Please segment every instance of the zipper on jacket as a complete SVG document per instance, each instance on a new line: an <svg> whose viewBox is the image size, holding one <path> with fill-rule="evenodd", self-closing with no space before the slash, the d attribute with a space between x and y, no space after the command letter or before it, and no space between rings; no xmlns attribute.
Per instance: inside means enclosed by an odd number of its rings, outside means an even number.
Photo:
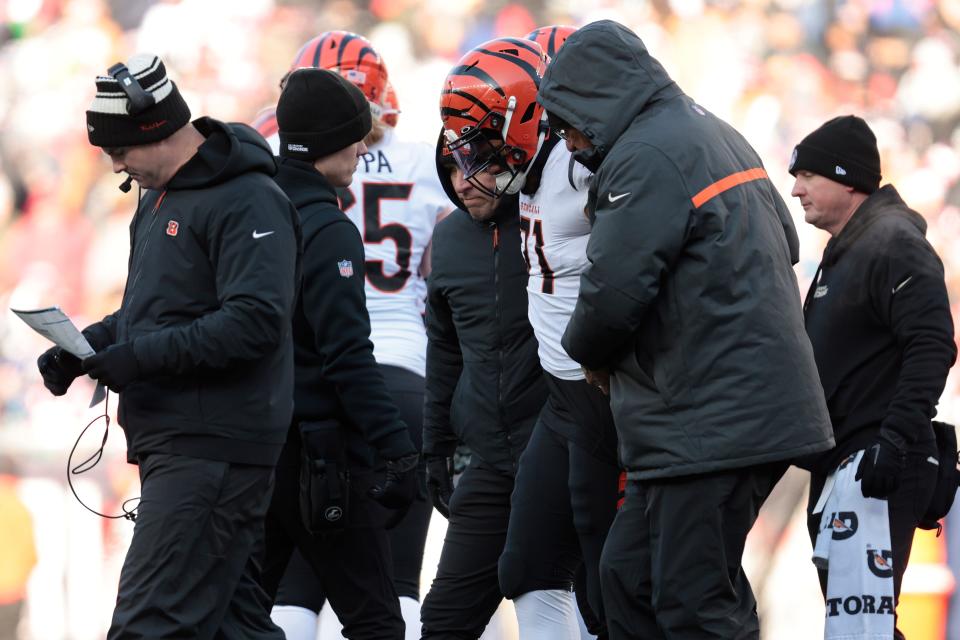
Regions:
<svg viewBox="0 0 960 640"><path fill-rule="evenodd" d="M166 189L160 195L151 212L152 216L146 231L146 234L140 254L138 262L135 257L133 266L134 274L132 281L128 278L128 288L130 296L120 308L131 306L136 294L136 286L142 274L146 253L152 238L152 232L159 216L157 215L166 194ZM128 329L129 323L125 313L123 315L123 325L125 329ZM129 330L124 332L129 336ZM133 250L137 249L134 244Z"/></svg>
<svg viewBox="0 0 960 640"><path fill-rule="evenodd" d="M503 370L504 366L503 335L501 304L499 293L499 228L496 222L490 222L493 230L494 283L496 330L497 339L498 367L497 400L497 412L500 424L505 433L508 447L508 453L513 470L516 471L516 462L513 455L513 446L510 429L506 422L503 410Z"/></svg>

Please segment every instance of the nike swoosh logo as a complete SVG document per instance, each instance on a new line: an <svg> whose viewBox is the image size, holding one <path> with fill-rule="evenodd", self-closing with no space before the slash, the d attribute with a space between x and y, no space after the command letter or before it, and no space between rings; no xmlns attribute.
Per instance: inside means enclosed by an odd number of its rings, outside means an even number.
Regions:
<svg viewBox="0 0 960 640"><path fill-rule="evenodd" d="M897 286L892 289L892 296L898 292L908 284L912 279L912 274Z"/></svg>
<svg viewBox="0 0 960 640"><path fill-rule="evenodd" d="M270 231L261 233L256 232L258 231L253 231L252 235L253 239L257 239L270 235L274 233L274 231Z"/></svg>
<svg viewBox="0 0 960 640"><path fill-rule="evenodd" d="M613 203L629 195L630 195L631 192L626 192L619 195L615 196L611 193L608 194L608 196L609 202Z"/></svg>

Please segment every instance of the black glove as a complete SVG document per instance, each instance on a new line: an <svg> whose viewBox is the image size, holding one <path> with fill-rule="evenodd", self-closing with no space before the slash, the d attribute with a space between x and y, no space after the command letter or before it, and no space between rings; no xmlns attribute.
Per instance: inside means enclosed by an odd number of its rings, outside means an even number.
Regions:
<svg viewBox="0 0 960 640"><path fill-rule="evenodd" d="M58 346L47 349L38 359L37 364L45 386L54 396L61 396L65 394L72 383L76 378L83 374L83 368L80 359Z"/></svg>
<svg viewBox="0 0 960 640"><path fill-rule="evenodd" d="M906 461L906 456L902 439L881 433L877 440L865 450L854 479L861 480L861 491L864 497L869 498L884 499L890 496L898 489Z"/></svg>
<svg viewBox="0 0 960 640"><path fill-rule="evenodd" d="M82 361L83 371L115 392L119 392L140 376L139 367L132 345L128 343L121 343L112 345Z"/></svg>
<svg viewBox="0 0 960 640"><path fill-rule="evenodd" d="M382 487L378 485L370 489L369 495L386 508L401 510L404 514L418 493L416 469L419 461L419 454L412 453L393 460L387 460L385 481Z"/></svg>
<svg viewBox="0 0 960 640"><path fill-rule="evenodd" d="M450 458L445 456L429 456L426 460L426 482L434 506L445 518L449 519L450 512L449 505L453 491L452 474L452 462Z"/></svg>

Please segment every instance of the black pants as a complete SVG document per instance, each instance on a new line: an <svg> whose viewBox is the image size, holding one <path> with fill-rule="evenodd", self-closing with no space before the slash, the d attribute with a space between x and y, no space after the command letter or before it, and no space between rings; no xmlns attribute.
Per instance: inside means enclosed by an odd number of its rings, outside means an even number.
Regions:
<svg viewBox="0 0 960 640"><path fill-rule="evenodd" d="M427 639L475 639L480 636L502 599L497 574L498 562L506 537L510 508L510 497L514 484L513 477L496 472L474 454L467 468L461 476L450 500L450 516L436 576L421 608L422 638Z"/></svg>
<svg viewBox="0 0 960 640"><path fill-rule="evenodd" d="M580 440L571 440L570 450L568 485L574 521L583 560L582 587L578 587L578 602L582 612L585 599L593 615L583 615L589 631L600 638L606 635L605 613L601 592L599 569L602 550L616 513L621 469L618 462L616 432L608 396L584 381L564 381L548 375L547 382L552 397L560 398L561 416L575 423L579 429L592 435L593 443L585 442L588 446L583 447Z"/></svg>
<svg viewBox="0 0 960 640"><path fill-rule="evenodd" d="M533 429L528 445L521 456L511 502L508 530L503 552L498 561L498 570L501 593L507 598L514 599L533 590L548 589L573 591L577 568L582 563L567 486L570 468L568 443L547 428L542 420L538 420Z"/></svg>
<svg viewBox="0 0 960 640"><path fill-rule="evenodd" d="M648 481L628 480L626 502L617 514L603 550L600 573L610 639L634 638L640 640L679 639L754 640L760 638L755 599L741 564L745 540L766 498L788 465L774 464L694 476Z"/></svg>
<svg viewBox="0 0 960 640"><path fill-rule="evenodd" d="M427 534L433 507L426 488L425 463L421 457L418 473L421 491L402 520L388 534L393 553L394 579L398 595L420 600L420 577ZM418 451L422 451L424 391L424 378L410 371L397 367L381 365L386 386L397 405L402 419L408 427L411 437Z"/></svg>
<svg viewBox="0 0 960 640"><path fill-rule="evenodd" d="M937 467L926 460L930 456L937 456L932 446L929 453L912 453L907 456L907 464L901 479L901 484L897 491L888 498L888 515L890 523L890 533L893 569L895 605L898 602L904 573L907 567L914 536L917 526L931 500L936 482ZM821 515L811 513L822 491L827 476L812 473L810 495L808 503L808 532L814 545L819 529ZM822 593L826 596L828 571L818 570L818 574ZM904 634L897 628L893 636L897 640L903 640Z"/></svg>
<svg viewBox="0 0 960 640"><path fill-rule="evenodd" d="M588 602L592 613L584 616L591 634L605 635L604 615L599 580L600 555L610 526L616 513L619 471L613 456L599 453L607 451L594 445L613 423L606 396L583 381L565 381L546 374L550 394L521 458L514 491L506 547L498 565L503 595L512 599L535 588L572 588L582 559L584 574L579 586L578 602ZM584 442L583 437L569 438L565 435L576 429L594 435ZM550 554L540 562L530 563L529 558ZM539 576L531 573L532 567L548 573Z"/></svg>
<svg viewBox="0 0 960 640"><path fill-rule="evenodd" d="M449 521L436 576L421 608L422 635L423 639L475 639L479 637L502 600L498 576L498 561L505 544L510 514L510 497L514 487L514 478L497 472L474 454L467 468L461 476L451 498ZM535 557L528 558L531 576L543 576L549 574L545 565L555 563L555 554L543 544ZM535 578L531 583L531 589L552 588L549 584L537 585ZM544 509L541 514L548 515Z"/></svg>
<svg viewBox="0 0 960 640"><path fill-rule="evenodd" d="M283 639L283 633L269 618L270 601L257 582L259 571L256 560L262 542L263 524L272 485L272 467L244 465L165 454L149 454L140 460L141 498L132 541L121 572L117 602L108 638L127 640L133 638L230 638Z"/></svg>
<svg viewBox="0 0 960 640"><path fill-rule="evenodd" d="M427 533L432 512L432 504L427 495L425 484L425 472L422 459L419 471L422 493L414 502L405 516L388 534L392 552L395 586L398 595L420 600L420 577ZM424 379L413 372L397 367L380 365L386 385L399 409L401 417L408 427L412 439L419 452L422 446L422 427ZM299 551L295 549L277 593L275 603L279 605L291 605L306 608L318 613L323 607L326 597L320 581Z"/></svg>
<svg viewBox="0 0 960 640"><path fill-rule="evenodd" d="M343 626L343 635L352 640L403 640L405 629L393 580L393 567L387 534L383 527L384 509L367 495L375 480L373 473L352 471L347 528L342 532L321 536L312 536L302 524L298 501L298 467L288 464L278 464L276 472L277 483L266 519L266 556L263 569L263 583L269 596L274 599L294 549L298 549L318 578L321 593L325 594Z"/></svg>

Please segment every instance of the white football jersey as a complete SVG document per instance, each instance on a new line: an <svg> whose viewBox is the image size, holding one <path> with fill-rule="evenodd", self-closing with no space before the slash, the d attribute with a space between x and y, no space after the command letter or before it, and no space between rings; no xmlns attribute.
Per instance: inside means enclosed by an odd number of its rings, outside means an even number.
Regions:
<svg viewBox="0 0 960 640"><path fill-rule="evenodd" d="M578 380L584 378L580 365L570 358L561 345L561 339L577 302L581 274L588 266L586 252L591 226L584 212L591 174L580 163L574 163L572 177L576 190L571 185L567 175L571 155L561 141L552 149L544 166L540 184L536 192L530 196L521 193L519 202L522 234L522 249L529 269L528 292L528 316L539 344L539 355L542 367L552 375L565 380Z"/></svg>
<svg viewBox="0 0 960 640"><path fill-rule="evenodd" d="M422 314L422 293L425 289L420 272L421 263L438 217L452 207L437 177L433 149L429 144L398 141L392 129L387 128L383 139L361 156L349 190L339 190L342 208L359 230L364 242L366 265L366 300L371 323L371 338L377 363L402 367L424 376L427 339Z"/></svg>

